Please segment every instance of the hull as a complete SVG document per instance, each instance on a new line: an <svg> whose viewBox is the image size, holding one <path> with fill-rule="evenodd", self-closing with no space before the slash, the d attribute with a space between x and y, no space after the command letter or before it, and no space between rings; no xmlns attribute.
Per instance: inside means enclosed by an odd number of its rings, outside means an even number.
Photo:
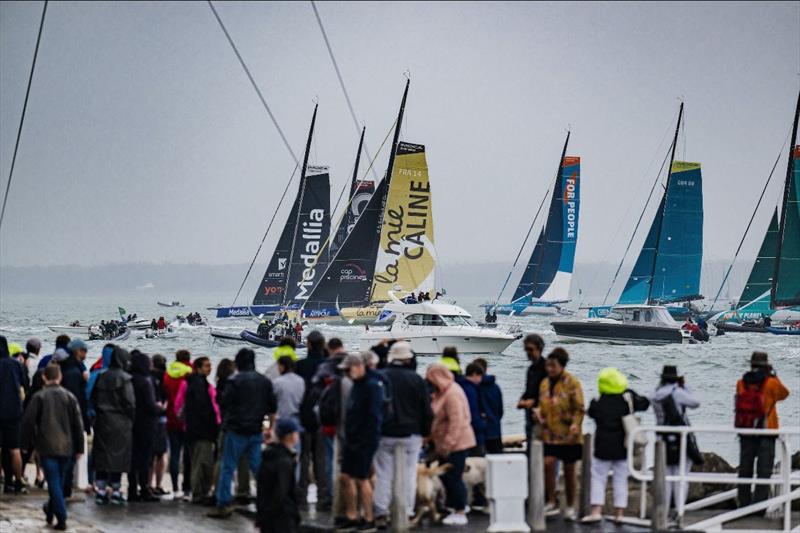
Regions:
<svg viewBox="0 0 800 533"><path fill-rule="evenodd" d="M263 338L259 336L253 332L245 330L241 332L241 340L260 346L265 347L274 347L278 346L278 341Z"/></svg>
<svg viewBox="0 0 800 533"><path fill-rule="evenodd" d="M419 355L431 355L436 356L440 355L445 347L455 347L460 354L499 354L509 346L516 339L512 336L505 335L487 336L478 336L466 334L445 333L441 335L430 335L409 333L397 334L391 331L376 331L365 334L360 337L360 350L367 350L382 340L388 338L405 340L409 342L413 351Z"/></svg>
<svg viewBox="0 0 800 533"><path fill-rule="evenodd" d="M173 303L157 302L158 305L162 307L184 307L184 305L179 303Z"/></svg>
<svg viewBox="0 0 800 533"><path fill-rule="evenodd" d="M684 336L679 329L660 327L634 325L623 323L617 323L609 321L566 321L562 322L553 322L552 326L557 334L562 337L583 341L619 343L668 344L684 342Z"/></svg>
<svg viewBox="0 0 800 533"><path fill-rule="evenodd" d="M729 322L720 322L716 324L717 330L727 333L767 333L767 327L752 326Z"/></svg>
<svg viewBox="0 0 800 533"><path fill-rule="evenodd" d="M265 305L261 306L246 306L224 307L218 307L216 310L216 318L234 318L241 317L258 316L264 314L273 314L283 311L283 307L279 305Z"/></svg>
<svg viewBox="0 0 800 533"><path fill-rule="evenodd" d="M211 331L210 334L212 338L223 340L241 341L242 339L241 333L232 333L220 331Z"/></svg>
<svg viewBox="0 0 800 533"><path fill-rule="evenodd" d="M487 311L494 310L499 315L510 316L508 315L521 316L552 316L559 313L559 309L557 305L551 304L532 305L520 304L504 304L494 305L486 304L481 306Z"/></svg>
<svg viewBox="0 0 800 533"><path fill-rule="evenodd" d="M779 335L789 335L800 336L800 328L791 328L772 327L767 328L769 333Z"/></svg>
<svg viewBox="0 0 800 533"><path fill-rule="evenodd" d="M89 335L89 326L48 326L48 329L52 331L60 334L75 335Z"/></svg>

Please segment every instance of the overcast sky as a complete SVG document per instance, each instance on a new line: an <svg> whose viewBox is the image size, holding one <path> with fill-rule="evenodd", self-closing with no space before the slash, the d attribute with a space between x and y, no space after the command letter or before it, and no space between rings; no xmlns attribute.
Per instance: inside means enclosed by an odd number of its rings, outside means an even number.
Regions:
<svg viewBox="0 0 800 533"><path fill-rule="evenodd" d="M680 142L679 157L703 164L706 260L731 257L775 158L790 129L800 78L800 3L581 3L319 3L319 8L358 117L367 127L367 145L375 152L395 118L407 68L412 78L402 139L426 145L433 193L436 244L442 262L512 261L536 209L555 172L567 127L573 128L569 154L582 157L582 196L577 261L619 260L668 144L681 96L685 101L686 136ZM97 264L137 261L160 262L238 263L250 261L294 164L205 3L52 3L49 7L5 221L0 236L0 265ZM319 100L318 128L310 161L331 166L334 199L351 172L358 137L309 3L224 3L216 5L297 155L301 156L315 97ZM41 11L37 2L1 2L0 7L0 185L5 188ZM772 211L762 210L744 254L754 255ZM765 202L776 204L786 166L785 149ZM266 243L261 261L269 257L289 204ZM385 149L375 164L382 175L386 164Z"/></svg>

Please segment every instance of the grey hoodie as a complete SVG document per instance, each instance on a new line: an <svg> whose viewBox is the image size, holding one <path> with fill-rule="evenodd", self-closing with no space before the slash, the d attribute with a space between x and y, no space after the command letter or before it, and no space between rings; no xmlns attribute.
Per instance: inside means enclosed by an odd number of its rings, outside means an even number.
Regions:
<svg viewBox="0 0 800 533"><path fill-rule="evenodd" d="M700 407L699 401L695 398L690 388L685 384L682 388L676 383L660 385L653 393L650 398L652 403L658 425L663 425L665 420L663 405L663 401L672 393L676 405L683 415L687 425L689 422L686 413L686 408L693 409Z"/></svg>

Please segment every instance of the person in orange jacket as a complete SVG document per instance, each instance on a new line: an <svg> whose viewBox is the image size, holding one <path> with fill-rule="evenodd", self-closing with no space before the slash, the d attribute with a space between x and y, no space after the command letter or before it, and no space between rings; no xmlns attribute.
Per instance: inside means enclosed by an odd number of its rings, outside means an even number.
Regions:
<svg viewBox="0 0 800 533"><path fill-rule="evenodd" d="M769 362L767 353L762 352L753 352L750 363L751 368L737 383L735 406L735 427L775 429L779 428L777 404L789 397L789 391L780 380ZM774 465L776 436L740 436L740 453L739 478L753 478L754 467L759 478L769 478L772 474ZM743 507L768 499L769 485L757 485L754 494L750 485L738 485L738 506Z"/></svg>

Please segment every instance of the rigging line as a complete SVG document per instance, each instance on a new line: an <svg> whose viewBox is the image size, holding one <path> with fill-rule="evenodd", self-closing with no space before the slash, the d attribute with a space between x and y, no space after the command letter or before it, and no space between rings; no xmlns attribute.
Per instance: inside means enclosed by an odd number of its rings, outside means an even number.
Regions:
<svg viewBox="0 0 800 533"><path fill-rule="evenodd" d="M299 165L299 161L292 149L283 131L279 125L276 118L271 110L240 53L214 6L211 0L207 0L209 6L222 30L247 76L252 86L256 92L264 108L268 114L280 136L285 146L295 163Z"/></svg>
<svg viewBox="0 0 800 533"><path fill-rule="evenodd" d="M782 155L783 150L791 134L790 131L784 140L778 155L769 174L768 178L764 186L742 237L732 260L726 271L722 281L711 305L710 309L713 309L728 279L729 275L740 252L744 242L754 220L773 175Z"/></svg>
<svg viewBox="0 0 800 533"><path fill-rule="evenodd" d="M648 206L657 185L659 185L661 173L667 160L670 156L670 151L669 149L666 154L648 195L645 205L640 214L630 238L625 251L616 271L608 290L603 300L602 305L605 305L610 293L614 286L631 246ZM669 147L671 149L675 142L674 140Z"/></svg>
<svg viewBox="0 0 800 533"><path fill-rule="evenodd" d="M249 276L266 239L270 231L279 210L285 198L299 166L299 160L295 166L293 171L284 189L277 206L273 213L267 228L263 236L255 254L250 264L238 290L231 306L234 307L239 296Z"/></svg>
<svg viewBox="0 0 800 533"><path fill-rule="evenodd" d="M45 0L43 7L37 38L30 71L22 110L12 158L9 174L3 198L2 208L0 211L0 230L2 227L5 212L17 156L28 102L37 59L43 30L48 3L48 0Z"/></svg>
<svg viewBox="0 0 800 533"><path fill-rule="evenodd" d="M366 175L372 167L375 160L381 152L393 130L397 122L396 118L392 125L388 131L375 156L370 162L369 168L365 172L362 178L358 183L365 181ZM308 268L314 268L319 262L321 256L329 246L331 241L336 236L329 233L328 238L321 244L318 252L315 257L312 266ZM356 195L350 197L348 202L340 216L336 225L337 229L342 222ZM319 279L321 280L325 278L328 270L337 257L335 256L328 261L322 276ZM347 242L350 236L349 232L337 251L337 255ZM301 306L300 311L303 310L308 300L305 300ZM375 192L377 192L377 182L376 184ZM312 295L316 285L311 292ZM360 215L356 222L357 225Z"/></svg>
<svg viewBox="0 0 800 533"><path fill-rule="evenodd" d="M328 52L330 57L341 88L343 92L348 108L357 131L361 130L350 98L344 83L338 64L336 60L330 43L315 2L311 0L311 4L315 17L317 21ZM369 152L365 141L363 149L368 159L372 159ZM374 180L377 182L379 178L374 168L372 172Z"/></svg>
<svg viewBox="0 0 800 533"><path fill-rule="evenodd" d="M652 157L646 168L642 176L647 176L656 160L658 153L660 153L663 144L672 128L673 118L671 118L665 129ZM628 202L625 211L618 224L609 244L609 248L614 244L622 228L633 205L633 202ZM588 286L593 287L597 277L599 275L600 269L595 269L595 271L591 281ZM639 191L642 184L640 183L636 191L635 197L639 197ZM579 307L583 303L583 299L580 300ZM604 263L608 256L608 252L603 261Z"/></svg>
<svg viewBox="0 0 800 533"><path fill-rule="evenodd" d="M529 227L522 245L519 249L518 253L515 259L504 283L497 297L497 301L498 303L512 275L522 253L526 245L540 213L544 203L551 193L549 187L542 199L535 215Z"/></svg>

